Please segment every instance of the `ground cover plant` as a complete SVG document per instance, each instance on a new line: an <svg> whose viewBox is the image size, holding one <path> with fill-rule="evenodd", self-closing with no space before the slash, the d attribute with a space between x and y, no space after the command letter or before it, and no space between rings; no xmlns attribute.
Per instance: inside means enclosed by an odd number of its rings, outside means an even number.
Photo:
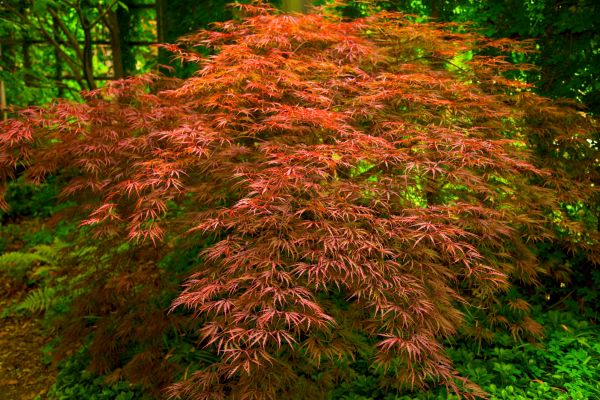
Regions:
<svg viewBox="0 0 600 400"><path fill-rule="evenodd" d="M122 80L87 94L85 103L58 101L48 107L28 109L3 124L0 133L0 177L5 183L20 175L39 182L49 175L61 182L62 197L76 199L78 206L62 212L82 225L61 262L70 267L69 279L55 280L57 287L81 290L55 318L64 339L56 354L69 354L75 344L87 347L91 370L118 380L122 378L184 398L213 399L323 398L352 378L359 359L379 387L392 394L438 386L466 398L487 396L468 371L457 371L443 343L459 334L485 344L503 330L513 339L534 339L543 333L524 297L506 295L513 282L532 286L557 268L541 251L545 245L568 253L589 266L599 262L597 220L592 203L598 187L597 123L574 104L549 100L531 93L529 84L511 78L511 71L527 67L507 63L504 53L532 51L526 43L488 39L451 24L419 23L402 14L382 13L349 22L329 14L286 15L262 4L240 6L244 16L190 36L169 49L183 62L197 65L197 74L185 80L148 75ZM21 278L31 263L44 260L39 247L18 258ZM33 310L59 303L30 300ZM38 292L42 299L54 296L60 288ZM183 275L189 276L182 292L176 292ZM180 351L200 347L194 356ZM508 380L512 374L498 361Z"/></svg>

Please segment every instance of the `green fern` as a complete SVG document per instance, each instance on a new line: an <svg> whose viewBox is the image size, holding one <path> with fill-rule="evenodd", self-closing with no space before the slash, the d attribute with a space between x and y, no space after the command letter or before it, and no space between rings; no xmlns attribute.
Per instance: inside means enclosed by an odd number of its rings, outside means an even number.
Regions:
<svg viewBox="0 0 600 400"><path fill-rule="evenodd" d="M51 308L57 301L58 297L55 296L56 292L54 288L46 287L42 288L36 289L27 295L24 301L17 305L17 310L26 310L33 313L43 312Z"/></svg>
<svg viewBox="0 0 600 400"><path fill-rule="evenodd" d="M22 280L35 264L44 263L49 261L41 255L36 253L10 252L11 253L6 253L0 256L0 271L4 271L12 278L16 280Z"/></svg>
<svg viewBox="0 0 600 400"><path fill-rule="evenodd" d="M67 247L67 244L57 239L50 245L46 245L44 244L38 245L33 248L35 253L42 257L50 262L55 261L58 257L60 252L63 248Z"/></svg>
<svg viewBox="0 0 600 400"><path fill-rule="evenodd" d="M28 252L21 251L15 252L11 252L0 255L0 272L6 272L12 278L22 282L29 272L35 269L34 274L43 273L43 272L54 268L58 258L60 250L64 248L66 244L56 239L52 245L39 245L34 247ZM37 271L41 269L43 271Z"/></svg>

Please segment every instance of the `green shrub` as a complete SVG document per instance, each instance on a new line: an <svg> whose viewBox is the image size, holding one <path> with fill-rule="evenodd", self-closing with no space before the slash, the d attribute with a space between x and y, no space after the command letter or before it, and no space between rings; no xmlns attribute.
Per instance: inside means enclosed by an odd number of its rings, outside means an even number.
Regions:
<svg viewBox="0 0 600 400"><path fill-rule="evenodd" d="M461 374L479 385L490 394L490 400L579 400L600 398L600 327L589 323L573 311L552 311L542 312L538 307L535 317L545 326L546 336L540 343L517 343L507 334L499 334L493 344L479 347L475 342L460 341L449 347L449 354ZM457 397L440 389L429 392L418 392L408 395L398 395L390 394L378 386L373 371L357 368L363 374L358 374L353 381L342 384L330 393L329 399L352 400L433 400L456 399ZM360 366L359 360L354 366Z"/></svg>
<svg viewBox="0 0 600 400"><path fill-rule="evenodd" d="M85 370L89 362L85 348L81 348L77 353L60 364L58 373L55 384L51 388L47 396L49 400L72 400L76 399L89 400L144 400L153 398L150 395L146 394L138 387L126 382L120 381L113 383L107 383L106 377L96 375Z"/></svg>

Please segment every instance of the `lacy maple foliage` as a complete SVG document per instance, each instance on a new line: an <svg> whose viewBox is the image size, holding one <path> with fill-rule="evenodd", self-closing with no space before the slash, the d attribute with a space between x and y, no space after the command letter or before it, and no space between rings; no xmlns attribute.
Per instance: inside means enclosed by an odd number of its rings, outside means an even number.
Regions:
<svg viewBox="0 0 600 400"><path fill-rule="evenodd" d="M511 278L533 284L541 270L531 243L554 240L585 253L593 263L599 262L598 233L558 212L566 202L590 202L598 187L597 152L589 142L596 123L573 105L560 104L533 94L525 83L507 78L507 71L524 68L505 61L505 51L529 51L526 45L506 40L492 40L439 23L417 23L403 15L385 12L351 22L320 14L285 15L263 5L242 6L247 16L189 36L171 50L183 61L198 64L197 74L183 81L150 75L120 81L88 94L83 104L59 101L48 107L26 110L1 126L0 177L7 182L19 167L34 181L61 170L71 176L63 194L93 208L83 225L93 225L99 237L126 237L159 245L165 238L197 232L216 238L172 307L184 306L197 318L202 344L218 353L220 361L190 374L170 388L170 394L196 399L324 398L322 391L346 376L344 370L356 356L367 359L382 372L382 384L392 388L423 388L439 383L470 398L484 395L476 387L457 375L440 342L465 324L462 310L472 308L481 316L464 330L482 336L501 321L518 335L538 334L541 327L525 314L512 323L493 313L498 294L507 288ZM193 50L196 45L215 50L206 58ZM519 300L510 307L526 312L528 305ZM459 57L474 49L477 55L467 62Z"/></svg>

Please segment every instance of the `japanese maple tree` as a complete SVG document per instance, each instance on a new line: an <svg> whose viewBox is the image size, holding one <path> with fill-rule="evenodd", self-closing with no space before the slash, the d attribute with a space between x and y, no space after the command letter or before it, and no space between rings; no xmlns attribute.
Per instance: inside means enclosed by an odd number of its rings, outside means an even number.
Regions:
<svg viewBox="0 0 600 400"><path fill-rule="evenodd" d="M185 307L196 320L203 346L216 351L218 362L189 374L169 388L171 394L194 399L262 399L323 398L323 392L346 377L345 368L357 357L367 359L382 375L382 384L392 388L425 388L439 383L470 398L483 395L476 387L457 375L440 342L463 328L465 332L484 339L499 324L522 336L540 334L540 326L527 315L528 304L518 300L509 306L522 313L510 320L495 311L499 295L514 280L533 284L544 269L536 258L533 243L553 240L566 248L586 252L591 262L598 263L598 232L559 212L565 203L589 202L598 189L598 153L590 144L595 122L575 106L535 96L526 83L508 78L511 71L525 68L505 61L507 51L530 51L527 44L485 38L448 24L418 23L401 14L381 13L363 19L347 21L320 13L287 16L261 4L242 7L246 17L214 25L214 30L199 32L168 48L184 62L198 64L197 74L184 80L148 75L120 81L88 94L83 104L59 101L48 107L26 110L3 124L0 134L0 179L11 180L18 168L35 181L58 171L69 177L63 193L92 208L82 225L92 225L99 238L127 238L145 249L162 246L166 238L202 233L215 239L172 307ZM214 51L207 58L194 51L196 45ZM465 320L463 310L473 310Z"/></svg>

